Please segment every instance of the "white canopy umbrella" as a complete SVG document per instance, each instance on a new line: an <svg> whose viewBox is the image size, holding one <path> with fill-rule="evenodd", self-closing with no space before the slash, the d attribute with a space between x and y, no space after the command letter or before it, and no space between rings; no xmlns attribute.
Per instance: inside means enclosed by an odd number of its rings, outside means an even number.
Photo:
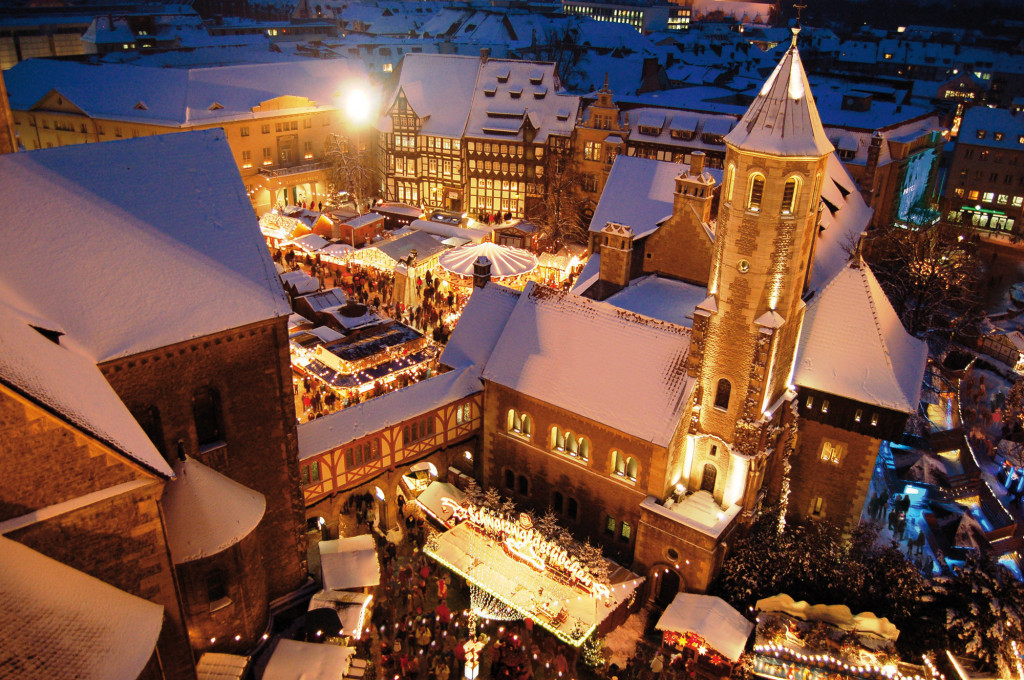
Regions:
<svg viewBox="0 0 1024 680"><path fill-rule="evenodd" d="M474 273L474 263L483 255L491 264L491 277L500 278L522 275L532 272L538 265L538 258L526 250L496 244L491 242L462 245L442 254L438 262L445 270L461 276L472 277Z"/></svg>

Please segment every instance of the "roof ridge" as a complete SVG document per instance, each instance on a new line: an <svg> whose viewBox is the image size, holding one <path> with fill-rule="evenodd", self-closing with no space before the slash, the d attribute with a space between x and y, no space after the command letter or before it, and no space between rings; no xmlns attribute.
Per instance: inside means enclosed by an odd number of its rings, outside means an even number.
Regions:
<svg viewBox="0 0 1024 680"><path fill-rule="evenodd" d="M869 277L873 277L873 273L866 271L866 264L862 263L858 266L854 267L859 273L867 294L869 307L875 324L875 328L888 369L887 378L894 382L899 393L904 394L903 388L896 376L896 368L893 362L889 344L880 323L880 318L876 301L871 288ZM912 407L908 399L908 405Z"/></svg>

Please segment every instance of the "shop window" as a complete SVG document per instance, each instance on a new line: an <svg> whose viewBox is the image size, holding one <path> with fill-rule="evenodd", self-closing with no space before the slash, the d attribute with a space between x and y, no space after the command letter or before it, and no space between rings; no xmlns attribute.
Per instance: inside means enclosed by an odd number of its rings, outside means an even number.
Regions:
<svg viewBox="0 0 1024 680"><path fill-rule="evenodd" d="M731 390L731 384L727 379L723 378L718 381L714 403L714 407L721 409L728 409Z"/></svg>
<svg viewBox="0 0 1024 680"><path fill-rule="evenodd" d="M198 445L201 447L223 441L222 416L219 395L213 388L207 387L197 391L193 397L193 413Z"/></svg>

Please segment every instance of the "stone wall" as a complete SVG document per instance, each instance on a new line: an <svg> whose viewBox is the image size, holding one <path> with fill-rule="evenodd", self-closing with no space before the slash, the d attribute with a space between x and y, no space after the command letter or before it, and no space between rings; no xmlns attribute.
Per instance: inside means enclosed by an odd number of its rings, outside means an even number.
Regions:
<svg viewBox="0 0 1024 680"><path fill-rule="evenodd" d="M299 487L296 428L285 317L281 317L107 363L100 367L108 381L133 413L142 413L155 406L159 412L157 442L172 457L179 448L199 461L265 496L268 509L259 527L263 565L267 572L269 596L274 599L297 588L305 580L302 502ZM219 395L223 445L199 448L193 414L193 396L200 390L211 387Z"/></svg>

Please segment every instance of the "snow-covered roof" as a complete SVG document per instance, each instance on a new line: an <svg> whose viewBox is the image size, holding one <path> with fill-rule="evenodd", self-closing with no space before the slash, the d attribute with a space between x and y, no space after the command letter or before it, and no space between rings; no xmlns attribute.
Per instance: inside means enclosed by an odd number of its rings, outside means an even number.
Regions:
<svg viewBox="0 0 1024 680"><path fill-rule="evenodd" d="M682 633L689 632L697 633L713 648L732 661L737 662L755 625L720 597L688 593L678 593L655 625L656 629Z"/></svg>
<svg viewBox="0 0 1024 680"><path fill-rule="evenodd" d="M480 229L464 227L428 220L416 219L409 225L412 229L430 234L447 238L454 237L462 238L468 241L479 243L489 237L491 229Z"/></svg>
<svg viewBox="0 0 1024 680"><path fill-rule="evenodd" d="M307 234L294 239L289 244L296 246L302 250L310 253L318 251L330 244L330 241L317 234Z"/></svg>
<svg viewBox="0 0 1024 680"><path fill-rule="evenodd" d="M685 364L690 344L690 330L568 293L539 287L531 282L523 291L485 367L483 378L662 447L667 445L678 424L686 396L693 383L686 378ZM593 372L596 365L604 367L600 374ZM607 390L606 385L616 385L616 390Z"/></svg>
<svg viewBox="0 0 1024 680"><path fill-rule="evenodd" d="M384 110L386 115L400 93L404 93L407 101L417 116L423 121L420 130L422 135L456 138L462 138L472 103L480 62L478 57L450 55L410 53L404 55L398 69L398 83L390 101ZM390 127L390 118L386 123Z"/></svg>
<svg viewBox="0 0 1024 680"><path fill-rule="evenodd" d="M262 675L262 680L340 680L348 670L355 652L353 648L329 644L311 643L293 640L286 638L279 638Z"/></svg>
<svg viewBox="0 0 1024 680"><path fill-rule="evenodd" d="M481 391L482 386L478 377L480 371L472 366L445 373L420 381L406 387L349 407L324 417L298 425L299 460L305 460L336 447L420 414L428 412L440 406Z"/></svg>
<svg viewBox="0 0 1024 680"><path fill-rule="evenodd" d="M628 286L605 300L616 307L685 327L692 327L694 310L707 296L706 286L692 284L653 275L633 279Z"/></svg>
<svg viewBox="0 0 1024 680"><path fill-rule="evenodd" d="M417 262L422 262L447 249L436 236L420 231L413 231L396 238L380 242L372 246L396 262L409 256L415 249Z"/></svg>
<svg viewBox="0 0 1024 680"><path fill-rule="evenodd" d="M927 343L908 334L870 269L865 263L856 259L840 271L808 304L801 333L793 379L795 385L906 413L914 412L918 406L928 352Z"/></svg>
<svg viewBox="0 0 1024 680"><path fill-rule="evenodd" d="M5 246L0 256L0 293L11 305L59 323L71 341L98 363L181 342L291 313L223 130L213 129L3 155L0 159L0 200L5 207L5 223L18 226L5 230ZM41 209L33 197L46 196L46 209ZM44 275L41 264L61 276Z"/></svg>
<svg viewBox="0 0 1024 680"><path fill-rule="evenodd" d="M190 457L186 457L184 461L175 461L174 468L177 478L167 486L162 501L168 545L174 564L183 564L222 552L247 536L256 528L265 513L266 501L263 495L236 482Z"/></svg>
<svg viewBox="0 0 1024 680"><path fill-rule="evenodd" d="M250 659L246 656L224 653L204 652L200 658L196 668L197 680L242 680L248 670Z"/></svg>
<svg viewBox="0 0 1024 680"><path fill-rule="evenodd" d="M641 503L644 508L692 528L708 536L717 537L729 526L741 510L741 506L737 504L723 510L708 491L701 490L687 496L678 502L666 501L664 505L659 504L654 496L650 496Z"/></svg>
<svg viewBox="0 0 1024 680"><path fill-rule="evenodd" d="M328 609L336 612L343 632L358 639L362 636L362 624L366 622L365 617L366 608L373 599L372 595L364 593L330 590L321 590L311 597L308 607L308 612L317 609Z"/></svg>
<svg viewBox="0 0 1024 680"><path fill-rule="evenodd" d="M520 292L494 283L489 283L483 288L475 288L469 300L466 304L440 358L441 364L455 368L475 367L478 372L482 371L502 332L519 298Z"/></svg>
<svg viewBox="0 0 1024 680"><path fill-rule="evenodd" d="M450 483L437 481L432 481L416 499L416 502L439 521L447 527L454 513L451 507L443 504L442 500L446 498L454 500L457 504L461 504L466 497L465 493Z"/></svg>
<svg viewBox="0 0 1024 680"><path fill-rule="evenodd" d="M439 264L448 271L464 276L473 276L474 266L479 257L485 257L491 264L491 276L497 278L522 275L533 271L538 265L538 258L529 251L486 241L478 243L462 245L443 254L439 260Z"/></svg>
<svg viewBox="0 0 1024 680"><path fill-rule="evenodd" d="M312 294L319 290L319 280L300 269L297 269L280 274L280 279L283 285L287 286L295 290L297 294L303 297L308 294Z"/></svg>
<svg viewBox="0 0 1024 680"><path fill-rule="evenodd" d="M319 312L334 307L338 307L346 304L347 298L342 288L338 287L334 287L326 290L298 297L295 302L297 303L301 300L315 312Z"/></svg>
<svg viewBox="0 0 1024 680"><path fill-rule="evenodd" d="M847 263L852 246L869 227L873 211L867 204L853 179L836 154L832 152L826 160L825 177L822 184L822 196L827 207L822 213L814 254L814 260L809 286L810 290L818 290L835 276Z"/></svg>
<svg viewBox="0 0 1024 680"><path fill-rule="evenodd" d="M163 607L125 592L0 535L0 637L3 641L3 662L0 666L0 678L14 680L29 678L78 678L82 680L103 680L138 677L153 655L163 621Z"/></svg>
<svg viewBox="0 0 1024 680"><path fill-rule="evenodd" d="M31 326L42 327L51 330L62 330L40 319L25 318L0 301L0 381L109 446L165 478L173 476L171 469L92 360L63 345L54 344Z"/></svg>
<svg viewBox="0 0 1024 680"><path fill-rule="evenodd" d="M325 541L320 541L319 548L321 557L322 579L324 588L330 590L342 590L380 585L380 568L373 536L368 534Z"/></svg>
<svg viewBox="0 0 1024 680"><path fill-rule="evenodd" d="M793 43L737 125L725 138L728 143L744 150L787 156L803 156L820 157L832 151L833 147L825 134L796 45L796 32L800 29L794 29Z"/></svg>
<svg viewBox="0 0 1024 680"><path fill-rule="evenodd" d="M854 615L846 605L811 605L805 601L794 601L792 597L785 593L758 600L755 605L755 610L768 613L779 612L807 621L822 621L842 629L862 633L871 633L895 642L900 632L887 618L879 618L869 611Z"/></svg>
<svg viewBox="0 0 1024 680"><path fill-rule="evenodd" d="M22 61L4 74L12 110L25 111L40 103L53 90L93 118L180 127L214 124L231 120L256 120L263 117L323 110L335 111L348 81L366 79L365 72L359 61L342 59L313 59L191 68L165 68L127 64L95 63L42 59ZM290 103L296 108L282 109L275 106L265 111L253 110L265 102L285 96L300 97Z"/></svg>
<svg viewBox="0 0 1024 680"><path fill-rule="evenodd" d="M959 134L959 143L1012 150L1024 150L1024 115L1004 109L995 109L982 106L968 108L962 119Z"/></svg>
<svg viewBox="0 0 1024 680"><path fill-rule="evenodd" d="M633 230L635 238L641 238L655 232L659 222L673 213L673 197L676 177L687 167L683 164L673 163L628 156L620 154L615 159L589 227L591 232L600 232L608 222L629 226Z"/></svg>

